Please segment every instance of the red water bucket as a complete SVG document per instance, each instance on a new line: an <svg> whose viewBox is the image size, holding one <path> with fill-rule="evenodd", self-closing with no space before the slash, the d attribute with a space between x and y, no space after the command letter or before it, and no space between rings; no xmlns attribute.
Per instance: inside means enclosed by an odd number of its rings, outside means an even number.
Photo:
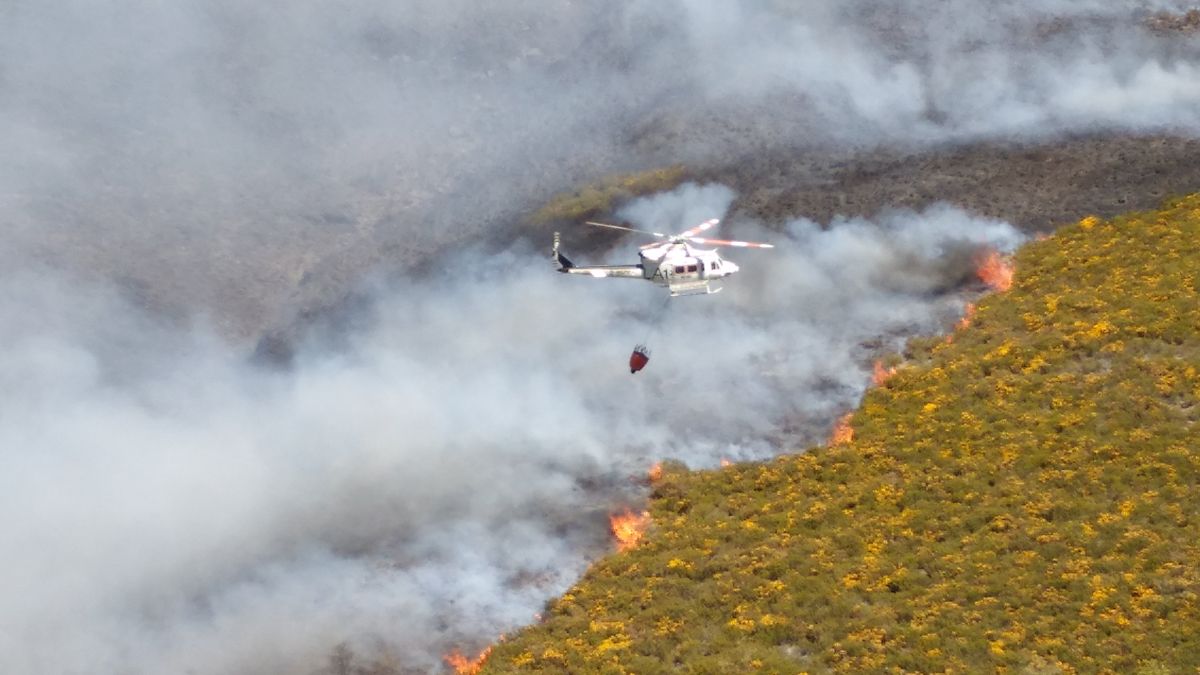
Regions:
<svg viewBox="0 0 1200 675"><path fill-rule="evenodd" d="M649 350L643 345L636 345L629 359L629 365L631 374L636 373L644 368L647 364L649 360Z"/></svg>

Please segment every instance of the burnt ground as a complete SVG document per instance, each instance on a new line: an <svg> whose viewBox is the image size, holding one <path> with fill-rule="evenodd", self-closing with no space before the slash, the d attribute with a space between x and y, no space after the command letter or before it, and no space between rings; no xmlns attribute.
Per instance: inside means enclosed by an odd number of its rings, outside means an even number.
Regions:
<svg viewBox="0 0 1200 675"><path fill-rule="evenodd" d="M891 208L919 209L937 202L948 202L978 214L1004 220L1031 234L1051 231L1057 226L1092 214L1106 217L1128 211L1153 208L1172 195L1200 191L1200 141L1168 136L1095 135L1024 144L987 142L920 150L879 149L852 151L777 150L740 158L723 166L689 171L688 180L721 182L735 189L739 196L726 220L749 216L774 227L801 216L826 225L836 216L872 216ZM371 304L355 292L355 280L344 276L313 281L327 286L321 295L337 301L300 307L295 320L285 325L263 326L257 340L257 355L273 362L287 362L298 335L317 333L322 340L333 340L364 318L360 311ZM514 235L534 246L548 245L552 230L561 229L569 248L584 256L622 244L621 235L564 222L535 225L526 222L496 231L490 239L494 247L511 246ZM422 274L422 265L398 267L406 274ZM437 252L422 256L429 261L443 259Z"/></svg>
<svg viewBox="0 0 1200 675"><path fill-rule="evenodd" d="M566 246L583 256L624 242L612 232L587 232L576 222L533 224L530 216L556 192L616 174L686 163L691 179L727 183L741 195L727 219L753 217L772 225L802 216L825 224L837 215L870 216L892 207L919 208L940 200L1038 232L1088 214L1106 215L1155 206L1168 194L1200 191L1200 140L1100 132L1033 143L977 142L919 148L796 148L789 143L864 137L851 131L835 135L811 110L805 92L785 89L768 97L720 105L680 84L622 108L612 136L579 130L582 143L510 152L505 142L493 147L491 122L440 137L430 158L362 164L348 156L345 172L310 166L229 177L169 157L153 186L125 179L157 166L138 153L106 153L95 176L61 191L0 194L7 246L0 246L0 265L27 262L114 284L148 312L183 324L198 317L239 348L251 348L267 335L286 342L332 315L351 313L366 278L424 274L464 247L505 248L522 237L541 250L554 229L562 230ZM1068 12L1065 18L1000 12L1009 19L951 41L954 50L980 47L1047 52L1133 40L1160 63L1194 63L1200 56L1198 11L1180 13ZM614 12L601 12L609 26L577 3L546 15L552 26L541 38L519 19L489 28L482 61L445 63L446 73L486 82L501 61L571 75L576 61L604 73L641 53L617 39L627 33ZM847 3L849 25L858 26L894 62L930 67L929 35L941 25L925 11L872 1ZM947 120L930 98L923 138L956 133L968 120ZM369 47L390 59L404 50L408 37L388 34ZM770 3L782 16L806 10L802 3ZM502 163L470 171L479 158ZM582 43L573 27L587 26ZM1070 120L1059 120L1052 128L1071 127ZM1129 33L1130 20L1143 27Z"/></svg>
<svg viewBox="0 0 1200 675"><path fill-rule="evenodd" d="M1200 141L1168 137L1131 137L1095 136L1031 145L983 143L919 152L880 150L843 158L782 154L757 158L738 165L702 174L700 178L720 181L735 188L740 196L733 210L772 223L802 216L826 224L835 216L870 216L888 208L920 208L943 200L978 214L1005 220L1028 232L1044 232L1087 215L1111 216L1126 211L1156 207L1166 196L1200 191Z"/></svg>
<svg viewBox="0 0 1200 675"><path fill-rule="evenodd" d="M1169 136L1094 135L1036 143L981 142L918 150L886 148L852 151L798 149L767 152L740 158L723 166L689 171L688 180L722 183L735 189L738 196L726 221L752 217L772 227L800 217L827 224L836 217L871 217L890 208L919 209L943 201L977 214L1006 221L1028 233L1046 232L1088 215L1107 217L1129 211L1153 208L1170 196L1200 191L1200 140ZM577 227L577 223L562 222L530 227L524 231L537 241L549 241L550 231L561 228L572 249L586 255L613 245L621 235Z"/></svg>

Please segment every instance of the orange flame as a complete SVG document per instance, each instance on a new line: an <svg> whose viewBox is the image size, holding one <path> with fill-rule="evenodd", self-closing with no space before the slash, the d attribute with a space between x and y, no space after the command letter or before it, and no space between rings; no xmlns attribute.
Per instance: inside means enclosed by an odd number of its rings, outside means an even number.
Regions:
<svg viewBox="0 0 1200 675"><path fill-rule="evenodd" d="M1009 290L1013 283L1014 267L1011 259L1003 256L997 250L990 250L978 259L976 272L978 277L993 290L1001 292Z"/></svg>
<svg viewBox="0 0 1200 675"><path fill-rule="evenodd" d="M956 325L956 329L961 330L970 326L976 311L976 307L974 303L967 303L965 306L963 315Z"/></svg>
<svg viewBox="0 0 1200 675"><path fill-rule="evenodd" d="M467 657L457 650L443 657L446 664L453 668L458 675L477 675L481 670L485 661L492 651L493 646L488 646L473 659Z"/></svg>
<svg viewBox="0 0 1200 675"><path fill-rule="evenodd" d="M877 360L874 364L872 378L872 385L878 387L884 384L897 373L898 369L896 366L885 368L881 361Z"/></svg>
<svg viewBox="0 0 1200 675"><path fill-rule="evenodd" d="M839 445L848 443L852 441L854 436L854 431L851 425L853 415L852 411L840 418L835 425L829 443L831 445Z"/></svg>
<svg viewBox="0 0 1200 675"><path fill-rule="evenodd" d="M649 512L636 513L630 510L626 510L622 513L610 515L610 528L617 541L618 551L626 551L636 546L643 536L650 523L650 516Z"/></svg>
<svg viewBox="0 0 1200 675"><path fill-rule="evenodd" d="M966 303L964 307L964 311L963 315L955 325L955 330L963 330L967 328L972 324L976 311L976 307L974 303ZM948 334L945 339L945 344L952 344L954 339L953 334Z"/></svg>
<svg viewBox="0 0 1200 675"><path fill-rule="evenodd" d="M720 466L723 467L727 467L732 465L732 461L726 458L721 458L720 461Z"/></svg>
<svg viewBox="0 0 1200 675"><path fill-rule="evenodd" d="M648 471L648 477L651 482L656 482L662 477L663 471L661 462L657 462L652 465Z"/></svg>

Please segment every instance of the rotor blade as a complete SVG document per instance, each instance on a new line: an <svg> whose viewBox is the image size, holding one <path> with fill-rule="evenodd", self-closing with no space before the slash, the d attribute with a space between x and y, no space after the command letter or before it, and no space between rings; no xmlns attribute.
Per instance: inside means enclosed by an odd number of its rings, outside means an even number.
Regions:
<svg viewBox="0 0 1200 675"><path fill-rule="evenodd" d="M770 244L740 241L720 240L692 237L688 237L689 241L702 244L718 246L746 247L749 248L765 248L767 249L774 248L774 245Z"/></svg>
<svg viewBox="0 0 1200 675"><path fill-rule="evenodd" d="M627 227L591 221L586 221L586 224L601 227L639 233L646 234L658 237L666 237L667 235L660 233L646 231Z"/></svg>
<svg viewBox="0 0 1200 675"><path fill-rule="evenodd" d="M720 219L710 219L692 228L681 233L676 236L687 238L699 233L707 230L720 223Z"/></svg>
<svg viewBox="0 0 1200 675"><path fill-rule="evenodd" d="M677 237L672 237L665 241L652 243L639 246L639 249L643 250L653 248L671 248L685 244L687 242L679 241ZM686 240L691 242L691 239Z"/></svg>

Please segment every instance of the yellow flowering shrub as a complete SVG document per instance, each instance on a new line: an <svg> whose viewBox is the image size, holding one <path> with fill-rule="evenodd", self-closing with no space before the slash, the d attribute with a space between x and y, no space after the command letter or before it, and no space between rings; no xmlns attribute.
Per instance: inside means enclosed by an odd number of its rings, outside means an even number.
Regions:
<svg viewBox="0 0 1200 675"><path fill-rule="evenodd" d="M869 392L853 417L853 437L761 464L698 473L669 462L654 486L650 508L656 527L637 548L601 560L560 600L549 604L544 621L497 645L484 672L606 673L701 672L1197 672L1200 665L1200 373L1200 195L1173 200L1158 211L1102 220L1091 216L1017 252L1013 289L980 300L969 327L957 330L951 342L935 337L911 340L896 375Z"/></svg>

